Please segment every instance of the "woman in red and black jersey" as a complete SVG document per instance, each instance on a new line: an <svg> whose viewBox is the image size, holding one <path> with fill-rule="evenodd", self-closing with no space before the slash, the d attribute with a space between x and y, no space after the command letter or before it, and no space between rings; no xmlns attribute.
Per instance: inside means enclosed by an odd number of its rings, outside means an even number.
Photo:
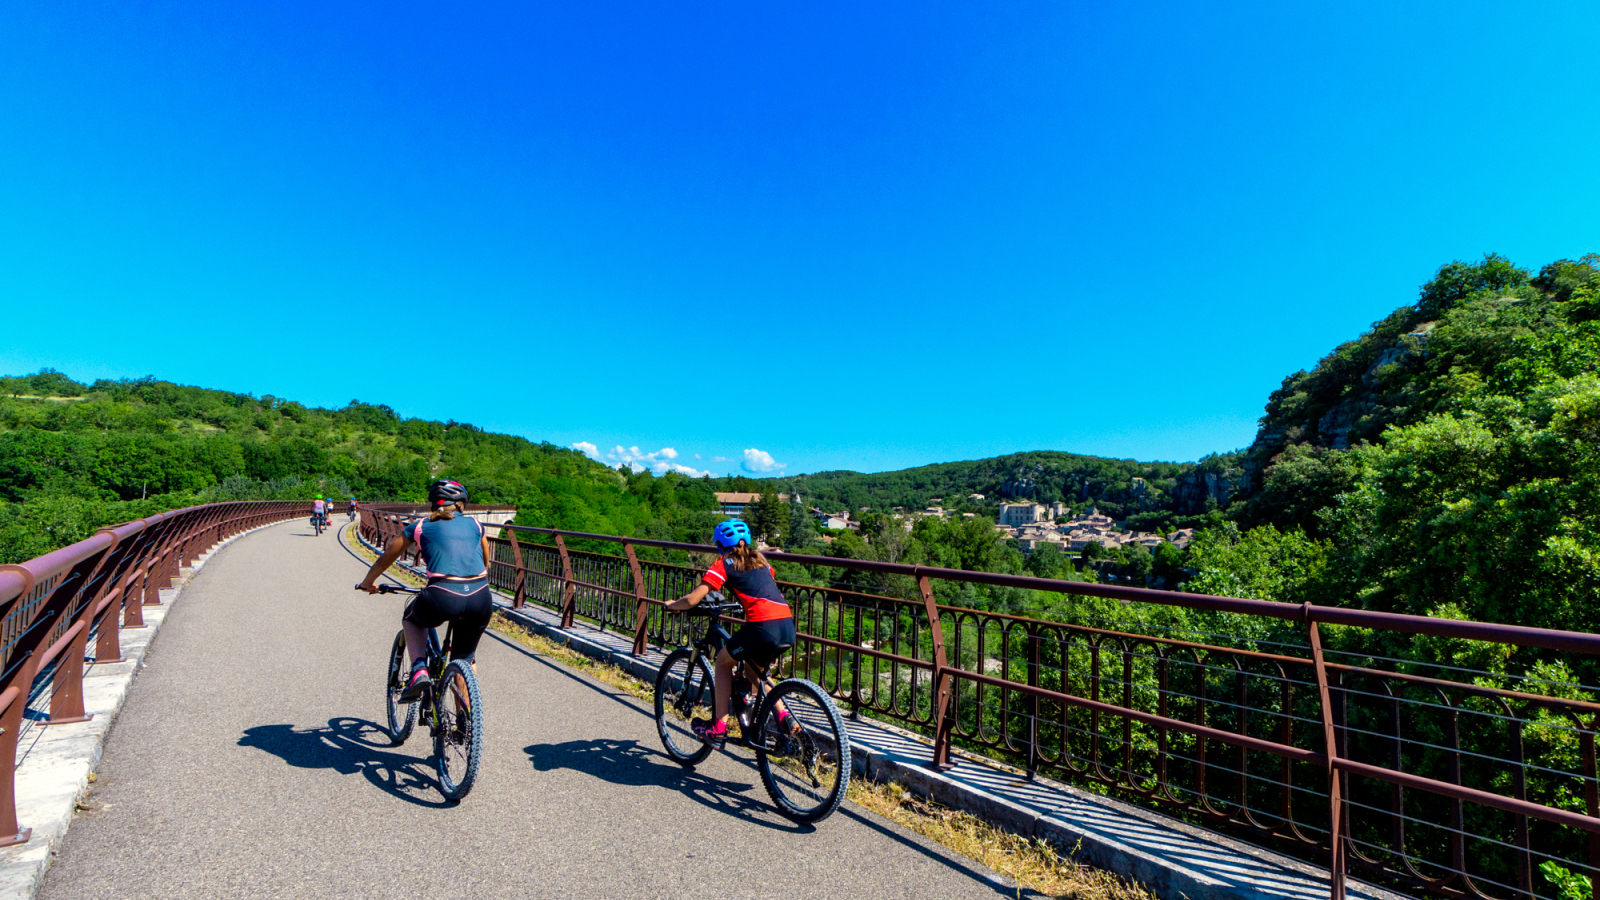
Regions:
<svg viewBox="0 0 1600 900"><path fill-rule="evenodd" d="M795 644L796 636L792 613L776 582L773 568L756 548L748 526L740 520L726 520L715 527L713 541L722 554L690 593L666 606L669 611L685 611L697 605L714 589L731 594L743 607L745 622L716 657L714 721L695 720L691 725L695 733L712 746L722 748L726 738L733 669L736 661L746 662L745 674L754 691L759 677L782 652ZM787 710L778 709L780 726L786 726Z"/></svg>

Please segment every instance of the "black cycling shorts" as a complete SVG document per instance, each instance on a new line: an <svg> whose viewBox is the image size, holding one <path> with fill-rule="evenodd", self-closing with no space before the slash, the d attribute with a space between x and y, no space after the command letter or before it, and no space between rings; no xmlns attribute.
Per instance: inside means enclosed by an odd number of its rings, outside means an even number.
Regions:
<svg viewBox="0 0 1600 900"><path fill-rule="evenodd" d="M743 661L760 669L766 669L785 649L797 643L793 617L769 620L743 624L731 637L726 646L727 651L733 659Z"/></svg>
<svg viewBox="0 0 1600 900"><path fill-rule="evenodd" d="M470 593L463 595L436 585L431 585L416 593L407 605L403 617L405 621L423 628L436 628L448 622L453 622L451 659L472 659L483 633L489 625L493 612L493 604L490 590L486 585Z"/></svg>

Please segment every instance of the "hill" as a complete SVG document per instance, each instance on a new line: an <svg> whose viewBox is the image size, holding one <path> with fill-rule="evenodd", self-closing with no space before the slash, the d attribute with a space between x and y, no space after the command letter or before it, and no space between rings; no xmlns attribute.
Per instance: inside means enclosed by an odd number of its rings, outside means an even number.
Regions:
<svg viewBox="0 0 1600 900"><path fill-rule="evenodd" d="M1196 562L1218 576L1208 583L1245 595L1348 604L1399 612L1597 631L1600 625L1600 415L1600 255L1550 263L1536 274L1491 254L1480 261L1449 263L1407 304L1325 357L1312 370L1293 373L1268 400L1257 439L1240 460L1247 487L1226 512L1239 527L1212 546L1213 560ZM1252 584L1246 557L1264 560L1256 571L1293 569L1303 574L1274 591ZM1272 550L1287 534L1303 538L1295 548Z"/></svg>
<svg viewBox="0 0 1600 900"><path fill-rule="evenodd" d="M1127 519L1130 527L1154 531L1205 511L1210 506L1228 503L1231 484L1216 475L1237 466L1234 456L1212 456L1198 463L1145 462L1111 459L1048 450L1026 452L979 460L942 463L889 472L869 474L846 471L832 471L779 479L785 490L800 496L805 503L829 509L921 509L936 501L950 509L991 511L1001 502L1065 503L1078 512L1093 507L1116 519ZM968 499L973 494L983 494L982 499Z"/></svg>
<svg viewBox="0 0 1600 900"><path fill-rule="evenodd" d="M45 370L30 376L0 377L0 505L0 562L18 561L85 537L99 526L193 503L239 499L309 499L314 492L373 500L421 500L430 478L447 476L463 481L477 502L515 503L523 523L604 532L702 536L714 505L712 484L675 476L624 475L571 450L461 424L400 417L388 406L353 401L338 410L309 407L294 401L180 385L151 378L80 383L57 371Z"/></svg>

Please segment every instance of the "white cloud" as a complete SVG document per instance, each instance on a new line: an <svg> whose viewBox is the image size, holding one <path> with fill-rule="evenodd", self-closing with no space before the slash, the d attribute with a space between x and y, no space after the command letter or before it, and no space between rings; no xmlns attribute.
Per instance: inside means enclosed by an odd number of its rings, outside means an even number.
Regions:
<svg viewBox="0 0 1600 900"><path fill-rule="evenodd" d="M786 464L777 462L768 452L753 448L743 450L743 460L741 467L746 471L753 473L769 473L784 469Z"/></svg>
<svg viewBox="0 0 1600 900"><path fill-rule="evenodd" d="M627 465L632 472L650 470L660 475L670 471L697 478L705 476L708 472L674 462L681 454L675 449L668 446L652 452L645 452L639 446L625 447L618 445L605 453L603 459L599 448L594 444L583 440L569 445L574 449L597 461L606 462L613 466ZM695 459L702 458L696 453Z"/></svg>
<svg viewBox="0 0 1600 900"><path fill-rule="evenodd" d="M660 474L672 471L692 477L700 477L706 473L688 466L673 462L679 455L678 451L669 447L646 453L637 446L625 447L618 445L606 454L613 465L627 465L632 471L637 472L648 469Z"/></svg>
<svg viewBox="0 0 1600 900"><path fill-rule="evenodd" d="M656 469L658 473L664 471L663 467L669 467L670 470L689 477L698 478L710 474L708 471L698 470L686 465L673 463L672 464L662 463L658 463Z"/></svg>

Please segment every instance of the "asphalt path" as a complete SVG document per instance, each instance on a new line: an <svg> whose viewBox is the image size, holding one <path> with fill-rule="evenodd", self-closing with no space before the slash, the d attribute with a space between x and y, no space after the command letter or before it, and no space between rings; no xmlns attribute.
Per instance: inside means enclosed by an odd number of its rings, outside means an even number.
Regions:
<svg viewBox="0 0 1600 900"><path fill-rule="evenodd" d="M44 880L41 898L144 898L289 897L321 898L682 897L996 898L1017 896L990 872L851 804L817 826L796 826L773 811L749 756L718 752L692 772L664 757L645 704L504 640L487 635L478 654L487 738L480 777L470 797L456 805L441 801L423 732L394 748L384 735L382 681L404 599L353 592L365 568L329 533L319 538L300 520L265 529L219 551L186 587L156 638L106 744L95 784Z"/></svg>

